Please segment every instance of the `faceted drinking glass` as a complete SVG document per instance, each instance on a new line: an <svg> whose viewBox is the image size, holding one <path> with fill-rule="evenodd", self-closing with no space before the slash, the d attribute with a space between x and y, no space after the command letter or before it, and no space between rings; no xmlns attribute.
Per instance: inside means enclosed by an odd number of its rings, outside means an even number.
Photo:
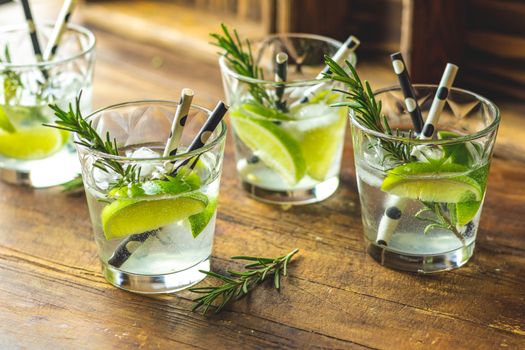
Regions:
<svg viewBox="0 0 525 350"><path fill-rule="evenodd" d="M252 43L254 60L262 69L265 79L255 79L237 73L225 57L219 58L226 98L231 106L230 117L235 144L236 165L244 190L253 197L264 202L280 204L304 204L322 201L334 193L338 187L340 167L346 124L345 112L341 109L331 108L331 104L341 99L340 94L332 91L336 84L328 79L316 79L324 67L324 55L333 56L342 45L339 41L317 35L299 34L277 34ZM274 82L275 56L282 51L288 55L287 81L278 83ZM353 53L345 57L355 65L356 58ZM302 100L312 90L307 101Z"/></svg>
<svg viewBox="0 0 525 350"><path fill-rule="evenodd" d="M0 179L11 183L27 185L38 188L54 186L72 180L80 174L80 167L69 132L46 127L41 124L53 122L55 116L48 104L56 104L66 110L68 105L82 89L83 93L81 109L84 114L90 113L93 70L95 55L95 37L90 31L82 27L69 24L64 32L58 51L53 59L36 63L27 26L21 25L0 28ZM54 23L37 25L42 48L46 47L48 39L53 29Z"/></svg>
<svg viewBox="0 0 525 350"><path fill-rule="evenodd" d="M120 288L139 293L161 293L177 291L197 283L206 276L198 270L209 270L215 226L216 211L223 157L226 127L223 121L215 130L204 147L191 152L185 151L210 113L206 108L191 106L177 156L162 157L177 106L177 102L155 101L138 101L111 106L97 111L87 118L100 135L110 134L110 139L114 138L119 149L119 156L101 153L77 144L82 170L82 175L94 234L105 277L112 284ZM132 170L138 179L122 182L122 176L115 172L115 168ZM185 166L174 172L182 162L187 161L192 167Z"/></svg>
<svg viewBox="0 0 525 350"><path fill-rule="evenodd" d="M392 135L383 134L369 129L359 122L355 113L350 113L356 171L361 206L364 235L368 252L373 258L385 266L397 269L425 273L454 269L466 263L473 253L486 187L492 153L500 118L498 108L489 100L475 93L455 88L450 89L444 108L437 125L434 139L424 141L410 138L411 119L405 107L403 94L398 86L377 91L376 96L382 104L384 113L392 130ZM437 86L427 85L415 85L416 95L425 120L437 90Z"/></svg>

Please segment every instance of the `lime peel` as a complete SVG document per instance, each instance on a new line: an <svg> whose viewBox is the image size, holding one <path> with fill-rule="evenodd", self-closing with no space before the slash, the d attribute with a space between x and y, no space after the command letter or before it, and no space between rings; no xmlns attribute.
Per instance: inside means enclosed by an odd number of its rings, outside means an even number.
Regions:
<svg viewBox="0 0 525 350"><path fill-rule="evenodd" d="M463 173L468 169L463 166L458 164L438 164L430 163L416 162L399 166L389 171L387 176L382 183L381 190L397 196L429 202L453 203L481 201L483 192L480 183L465 175L453 176L456 173ZM449 176L443 177L447 172ZM434 175L439 175L439 177L431 177Z"/></svg>
<svg viewBox="0 0 525 350"><path fill-rule="evenodd" d="M134 234L150 231L202 212L208 204L208 199L204 194L196 192L186 195L169 199L138 200L136 199L118 199L113 202L104 208L101 215L101 220L105 236L107 240L125 237Z"/></svg>
<svg viewBox="0 0 525 350"><path fill-rule="evenodd" d="M281 128L270 121L251 118L244 115L237 111L230 113L231 121L235 132L245 145L255 152L256 151L259 158L270 168L279 174L290 184L294 185L302 179L306 171L306 166L300 146L296 140Z"/></svg>

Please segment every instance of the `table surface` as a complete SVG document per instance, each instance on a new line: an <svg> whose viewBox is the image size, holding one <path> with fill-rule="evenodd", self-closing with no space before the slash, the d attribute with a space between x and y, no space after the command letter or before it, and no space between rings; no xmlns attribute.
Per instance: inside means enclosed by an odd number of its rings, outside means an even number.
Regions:
<svg viewBox="0 0 525 350"><path fill-rule="evenodd" d="M522 220L525 216L525 167L522 163L494 158L474 257L466 266L453 272L424 276L393 271L377 264L365 252L350 138L347 134L340 188L334 196L319 204L285 210L255 201L243 194L236 175L230 138L227 144L211 269L221 272L235 266L228 258L237 254L277 256L297 247L301 252L292 263L279 293L266 284L255 290L249 297L227 307L221 314L207 317L191 312L193 294L186 291L174 295L152 296L135 295L110 286L101 275L85 199L82 194L66 195L55 190L36 190L0 184L0 348L31 348L48 349L71 348L266 348L270 347L385 348L525 348L525 232ZM124 40L107 33L97 31L98 43L94 101L95 107L138 98L174 98L184 86L197 91L196 102L212 107L223 95L218 68L215 64L197 62L162 49Z"/></svg>

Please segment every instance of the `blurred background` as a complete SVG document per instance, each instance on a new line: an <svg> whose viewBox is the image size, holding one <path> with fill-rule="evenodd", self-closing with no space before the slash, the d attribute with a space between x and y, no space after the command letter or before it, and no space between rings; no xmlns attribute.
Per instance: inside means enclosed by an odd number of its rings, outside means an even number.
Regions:
<svg viewBox="0 0 525 350"><path fill-rule="evenodd" d="M93 30L98 39L94 102L95 107L137 98L175 98L183 87L191 87L196 90L198 103L210 106L223 95L215 48L209 45L209 33L218 31L221 21L236 29L244 37L260 37L272 32L297 32L316 33L343 40L352 34L361 39L361 46L358 50L358 68L363 78L370 80L374 88L397 84L397 80L390 66L389 54L401 50L408 64L413 82L437 83L447 61L459 64L460 70L455 86L473 90L495 101L502 110L502 124L496 150L498 156L525 161L525 146L522 141L525 137L525 78L525 0L515 0L224 0L104 1L84 0L75 12L72 23L81 23ZM36 21L55 20L61 5L61 0L32 0L31 4ZM0 25L21 22L24 18L19 2L0 0Z"/></svg>

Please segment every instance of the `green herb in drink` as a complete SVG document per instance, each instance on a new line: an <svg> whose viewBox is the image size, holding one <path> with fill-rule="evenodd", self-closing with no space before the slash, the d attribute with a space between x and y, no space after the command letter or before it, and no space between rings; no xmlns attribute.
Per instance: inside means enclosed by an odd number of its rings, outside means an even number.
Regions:
<svg viewBox="0 0 525 350"><path fill-rule="evenodd" d="M3 76L4 94L4 103L7 105L13 99L17 96L19 89L23 88L22 80L20 74L8 68L6 68L1 71L1 75ZM8 64L12 63L10 51L8 46L6 45L4 49L4 56L2 59L0 56L0 64L4 63Z"/></svg>
<svg viewBox="0 0 525 350"><path fill-rule="evenodd" d="M226 25L221 23L222 33L213 33L209 35L216 41L211 43L219 48L223 49L223 54L226 60L230 63L233 70L240 75L251 78L264 80L264 76L263 71L254 60L250 43L247 39L243 44L236 30L233 30L233 37ZM274 101L263 87L255 83L249 83L250 93L255 101L263 105L270 106L276 108L276 101Z"/></svg>
<svg viewBox="0 0 525 350"><path fill-rule="evenodd" d="M325 74L326 77L344 84L347 90L342 90L338 89L334 90L343 93L349 101L342 102L333 104L332 106L343 106L350 107L356 114L356 118L361 124L370 129L384 134L401 137L399 130L393 131L390 127L387 118L382 112L382 102L376 100L368 81L362 82L354 67L350 63L349 61L345 61L347 67L350 71L350 75L336 62L330 57L325 55L325 63L330 67L330 71ZM402 163L410 162L412 158L411 154L412 148L408 143L383 140L377 140L378 144L385 152L385 159ZM411 138L412 131L409 131L407 138Z"/></svg>
<svg viewBox="0 0 525 350"><path fill-rule="evenodd" d="M97 132L92 126L92 122L88 122L81 116L80 107L81 92L75 102L75 109L70 103L68 112L62 109L54 103L48 106L54 111L57 118L54 124L43 124L54 128L65 130L76 133L78 137L77 143L88 148L110 155L119 155L119 151L117 146L116 139L112 140L108 131L105 139L101 138ZM123 186L123 185L140 181L140 168L135 165L122 166L119 162L112 159L105 158L101 158L93 165L106 172L110 169L122 177L120 181L112 186L114 187Z"/></svg>

